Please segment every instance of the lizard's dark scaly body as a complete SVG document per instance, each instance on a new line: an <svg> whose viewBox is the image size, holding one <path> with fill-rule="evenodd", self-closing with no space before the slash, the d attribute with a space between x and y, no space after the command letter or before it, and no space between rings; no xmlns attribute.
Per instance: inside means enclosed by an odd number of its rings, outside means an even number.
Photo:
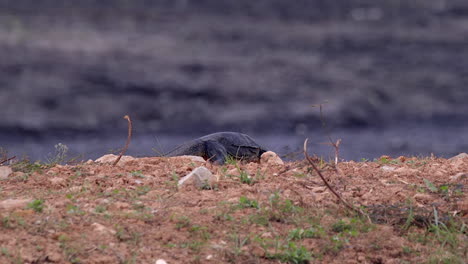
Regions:
<svg viewBox="0 0 468 264"><path fill-rule="evenodd" d="M259 145L249 136L245 134L234 132L218 132L201 137L190 141L176 148L165 155L169 157L187 155L191 155L200 156L216 164L224 164L228 155L239 160L254 161L258 161L263 153L267 151Z"/></svg>

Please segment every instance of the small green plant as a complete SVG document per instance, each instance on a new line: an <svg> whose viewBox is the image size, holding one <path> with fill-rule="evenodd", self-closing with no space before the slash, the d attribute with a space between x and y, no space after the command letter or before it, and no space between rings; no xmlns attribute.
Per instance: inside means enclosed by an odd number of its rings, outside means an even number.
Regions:
<svg viewBox="0 0 468 264"><path fill-rule="evenodd" d="M27 207L32 209L36 212L41 213L43 211L44 207L44 200L40 199L36 199L28 204Z"/></svg>
<svg viewBox="0 0 468 264"><path fill-rule="evenodd" d="M333 224L331 230L337 233L341 233L347 231L351 231L353 228L351 224L349 224L342 220L339 220L339 221Z"/></svg>
<svg viewBox="0 0 468 264"><path fill-rule="evenodd" d="M254 183L254 179L251 178L246 171L239 169L238 168L239 174L239 175L241 183L250 185Z"/></svg>
<svg viewBox="0 0 468 264"><path fill-rule="evenodd" d="M71 204L67 204L66 208L66 212L69 214L80 215L84 215L85 213L84 211L80 209L77 205Z"/></svg>
<svg viewBox="0 0 468 264"><path fill-rule="evenodd" d="M142 172L141 170L135 170L137 171L132 171L131 174L131 176L135 177L144 178L146 177Z"/></svg>
<svg viewBox="0 0 468 264"><path fill-rule="evenodd" d="M244 196L241 196L239 199L239 207L242 208L254 208L259 209L259 205L257 201L255 200L251 200Z"/></svg>
<svg viewBox="0 0 468 264"><path fill-rule="evenodd" d="M107 209L107 207L102 205L97 205L94 210L96 213L104 213Z"/></svg>
<svg viewBox="0 0 468 264"><path fill-rule="evenodd" d="M189 227L191 223L190 219L186 216L181 216L183 217L179 217L176 222L176 229L179 230L183 228Z"/></svg>
<svg viewBox="0 0 468 264"><path fill-rule="evenodd" d="M287 244L282 247L282 252L267 256L268 257L274 259L279 259L280 261L295 264L302 264L309 263L312 257L311 253L303 246L298 246L293 242L288 242Z"/></svg>
<svg viewBox="0 0 468 264"><path fill-rule="evenodd" d="M434 192L434 193L438 191L438 189L433 183L426 179L423 179L426 187L429 191Z"/></svg>
<svg viewBox="0 0 468 264"><path fill-rule="evenodd" d="M226 158L225 164L232 165L233 165L237 166L238 160L234 157L230 155L229 154Z"/></svg>
<svg viewBox="0 0 468 264"><path fill-rule="evenodd" d="M307 229L298 228L290 230L288 236L288 240L301 240L307 238L317 238L321 237L323 233L324 233L322 228L319 228L311 227Z"/></svg>
<svg viewBox="0 0 468 264"><path fill-rule="evenodd" d="M35 172L43 173L42 172L42 171L44 167L40 162L36 162L32 163L32 162L26 159L25 159L15 163L11 166L13 171L19 171L27 174L31 174Z"/></svg>
<svg viewBox="0 0 468 264"><path fill-rule="evenodd" d="M237 233L230 235L230 240L232 241L233 245L233 249L231 250L234 256L236 257L240 255L242 255L241 254L243 250L242 248L246 245L250 243L250 240L248 236L242 237L238 234Z"/></svg>

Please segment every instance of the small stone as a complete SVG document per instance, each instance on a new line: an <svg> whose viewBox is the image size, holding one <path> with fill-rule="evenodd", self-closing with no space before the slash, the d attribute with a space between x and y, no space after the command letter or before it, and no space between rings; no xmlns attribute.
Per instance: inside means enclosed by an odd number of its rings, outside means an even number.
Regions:
<svg viewBox="0 0 468 264"><path fill-rule="evenodd" d="M52 177L54 178L49 178L49 182L54 186L64 186L65 184L65 179L60 177Z"/></svg>
<svg viewBox="0 0 468 264"><path fill-rule="evenodd" d="M250 250L251 254L253 254L255 256L260 257L264 257L265 255L265 250L261 247L257 245L254 245Z"/></svg>
<svg viewBox="0 0 468 264"><path fill-rule="evenodd" d="M163 259L160 259L156 260L155 264L167 264L167 262Z"/></svg>
<svg viewBox="0 0 468 264"><path fill-rule="evenodd" d="M92 226L94 231L103 234L109 234L113 235L116 234L116 231L110 228L104 226L104 225L98 223L94 223L90 225Z"/></svg>
<svg viewBox="0 0 468 264"><path fill-rule="evenodd" d="M0 166L0 179L7 179L12 173L13 172L11 168L7 166Z"/></svg>
<svg viewBox="0 0 468 264"><path fill-rule="evenodd" d="M381 167L381 170L386 171L392 171L396 170L396 168L391 166L389 166L385 165Z"/></svg>
<svg viewBox="0 0 468 264"><path fill-rule="evenodd" d="M458 159L463 159L468 158L468 154L466 153L461 153L455 156L450 158L449 160L452 161Z"/></svg>
<svg viewBox="0 0 468 264"><path fill-rule="evenodd" d="M434 199L431 195L422 193L418 193L413 196L413 197L416 201L423 202L428 202L433 200Z"/></svg>
<svg viewBox="0 0 468 264"><path fill-rule="evenodd" d="M400 162L404 163L406 161L406 157L404 156L400 156L397 158Z"/></svg>
<svg viewBox="0 0 468 264"><path fill-rule="evenodd" d="M100 264L107 264L116 263L117 261L114 257L106 255L99 255L101 256L97 256L93 257L93 262L91 263Z"/></svg>
<svg viewBox="0 0 468 264"><path fill-rule="evenodd" d="M6 210L12 210L16 209L25 208L26 207L28 203L32 202L32 199L6 199L8 200L1 201L0 204L0 211L1 209Z"/></svg>
<svg viewBox="0 0 468 264"><path fill-rule="evenodd" d="M126 209L130 208L130 205L128 203L122 202L117 201L112 204L111 204L109 209L114 210L119 210Z"/></svg>
<svg viewBox="0 0 468 264"><path fill-rule="evenodd" d="M213 258L213 254L212 256L211 254L207 256L206 259L207 260L211 260Z"/></svg>
<svg viewBox="0 0 468 264"><path fill-rule="evenodd" d="M183 156L170 157L170 159L178 159L182 158L187 159L193 162L201 162L205 163L206 162L203 158L199 156L187 155L181 155Z"/></svg>
<svg viewBox="0 0 468 264"><path fill-rule="evenodd" d="M468 213L468 201L464 200L460 201L459 200L456 204L456 205L458 209L461 213L461 215L467 215Z"/></svg>
<svg viewBox="0 0 468 264"><path fill-rule="evenodd" d="M95 160L96 163L108 163L112 164L113 163L117 160L118 156L118 155L111 154L107 154ZM124 163L130 161L135 160L135 158L131 156L121 156L123 157L119 161Z"/></svg>
<svg viewBox="0 0 468 264"><path fill-rule="evenodd" d="M213 175L206 167L202 166L196 168L190 173L179 180L178 185L179 186L185 185L188 184L192 184L198 188L202 188L207 186L212 186L217 180L216 176Z"/></svg>
<svg viewBox="0 0 468 264"><path fill-rule="evenodd" d="M464 179L468 177L468 173L466 173L460 172L462 173L458 173L452 176L450 176L450 181L451 183L458 182L459 182Z"/></svg>
<svg viewBox="0 0 468 264"><path fill-rule="evenodd" d="M458 171L456 170L462 170L468 163L468 159L458 158L460 159L455 159L450 161L451 166L452 170Z"/></svg>
<svg viewBox="0 0 468 264"><path fill-rule="evenodd" d="M323 186L324 187L313 187L312 190L313 193L322 193L327 190L327 187Z"/></svg>
<svg viewBox="0 0 468 264"><path fill-rule="evenodd" d="M233 168L231 169L226 172L226 175L231 176L238 176L236 177L240 176L239 174L239 170L237 168Z"/></svg>
<svg viewBox="0 0 468 264"><path fill-rule="evenodd" d="M135 180L135 182L138 186L139 185L143 184L143 181L139 180Z"/></svg>
<svg viewBox="0 0 468 264"><path fill-rule="evenodd" d="M420 172L416 169L402 167L397 169L394 171L400 175L405 176L417 175Z"/></svg>
<svg viewBox="0 0 468 264"><path fill-rule="evenodd" d="M61 254L55 251L53 251L48 253L46 258L47 258L48 261L55 263L61 262L62 261L62 257Z"/></svg>
<svg viewBox="0 0 468 264"><path fill-rule="evenodd" d="M81 191L82 187L80 186L73 186L69 188L68 191L69 192L71 193L75 193Z"/></svg>
<svg viewBox="0 0 468 264"><path fill-rule="evenodd" d="M267 151L261 155L260 162L261 164L276 165L284 165L284 163L281 159L276 153L271 151Z"/></svg>

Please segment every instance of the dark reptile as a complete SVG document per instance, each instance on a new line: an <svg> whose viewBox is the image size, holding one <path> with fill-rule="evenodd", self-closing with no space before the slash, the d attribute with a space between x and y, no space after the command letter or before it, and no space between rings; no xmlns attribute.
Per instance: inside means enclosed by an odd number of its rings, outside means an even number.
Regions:
<svg viewBox="0 0 468 264"><path fill-rule="evenodd" d="M227 158L230 157L240 160L251 161L259 161L261 155L267 151L259 145L249 136L245 134L234 132L220 132L211 134L189 141L169 152L164 155L170 157L176 156L189 155L199 156L216 164L224 164Z"/></svg>

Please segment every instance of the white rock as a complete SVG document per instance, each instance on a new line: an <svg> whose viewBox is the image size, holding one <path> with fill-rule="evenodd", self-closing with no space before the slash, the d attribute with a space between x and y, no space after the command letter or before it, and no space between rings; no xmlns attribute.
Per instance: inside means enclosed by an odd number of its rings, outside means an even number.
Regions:
<svg viewBox="0 0 468 264"><path fill-rule="evenodd" d="M10 167L6 166L0 166L0 179L7 179L12 173L12 169Z"/></svg>
<svg viewBox="0 0 468 264"><path fill-rule="evenodd" d="M380 168L384 171L393 171L397 168L390 166L385 165Z"/></svg>
<svg viewBox="0 0 468 264"><path fill-rule="evenodd" d="M180 179L178 183L178 186L180 186L188 184L192 184L200 189L208 184L210 187L217 179L206 167L202 166L195 168L192 172Z"/></svg>
<svg viewBox="0 0 468 264"><path fill-rule="evenodd" d="M167 264L167 262L163 259L160 259L156 260L155 264Z"/></svg>
<svg viewBox="0 0 468 264"><path fill-rule="evenodd" d="M203 158L199 156L187 155L181 155L183 156L170 157L170 159L179 158L183 158L191 160L193 162L204 162L202 163L206 162Z"/></svg>
<svg viewBox="0 0 468 264"><path fill-rule="evenodd" d="M0 211L1 209L6 210L12 210L26 207L28 203L32 202L32 199L8 199L0 202Z"/></svg>
<svg viewBox="0 0 468 264"><path fill-rule="evenodd" d="M461 153L455 156L450 158L449 160L452 161L457 159L461 159L468 158L468 154L466 153Z"/></svg>
<svg viewBox="0 0 468 264"><path fill-rule="evenodd" d="M267 151L261 155L260 162L261 164L278 165L284 165L284 163L281 159L276 153L271 151Z"/></svg>
<svg viewBox="0 0 468 264"><path fill-rule="evenodd" d="M107 154L95 160L96 163L109 163L111 164L115 162L115 161L118 157L118 155L111 154ZM130 161L135 160L135 158L131 156L122 156L122 159L121 157L120 162L126 162Z"/></svg>

